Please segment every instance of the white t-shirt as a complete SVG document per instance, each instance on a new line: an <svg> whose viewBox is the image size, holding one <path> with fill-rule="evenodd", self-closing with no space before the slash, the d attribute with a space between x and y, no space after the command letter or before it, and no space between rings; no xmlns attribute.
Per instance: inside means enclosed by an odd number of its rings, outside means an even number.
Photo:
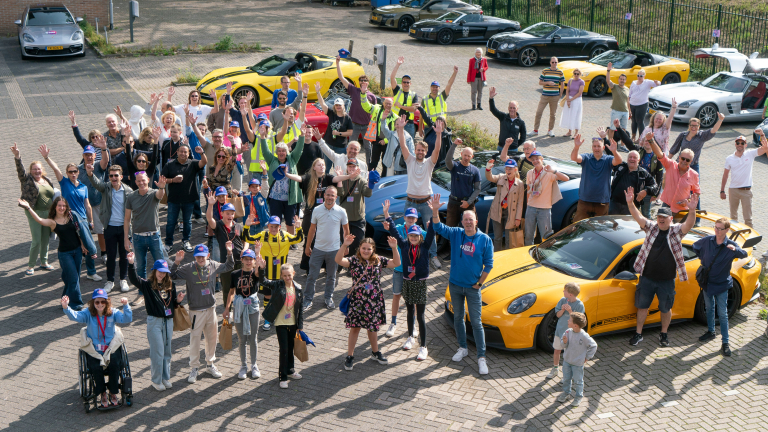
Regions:
<svg viewBox="0 0 768 432"><path fill-rule="evenodd" d="M433 170L435 166L431 158L425 158L420 164L412 153L406 161L408 180L407 195L418 196L423 196L432 195L431 178Z"/></svg>
<svg viewBox="0 0 768 432"><path fill-rule="evenodd" d="M752 149L744 152L742 156L738 157L735 153L728 156L725 162L725 169L730 170L731 181L729 187L731 188L752 187L752 176L753 160L757 157L758 149Z"/></svg>
<svg viewBox="0 0 768 432"><path fill-rule="evenodd" d="M335 204L330 210L324 205L316 206L312 212L311 223L316 225L315 248L324 252L330 252L338 250L341 245L339 233L341 226L348 224L348 219L346 211L340 205Z"/></svg>
<svg viewBox="0 0 768 432"><path fill-rule="evenodd" d="M212 107L205 105L201 104L197 106L189 106L189 111L194 117L196 122L205 122L212 110ZM173 107L178 117L184 119L186 118L186 114L184 111L184 104Z"/></svg>
<svg viewBox="0 0 768 432"><path fill-rule="evenodd" d="M649 102L648 96L651 89L657 86L655 82L651 80L645 79L641 85L636 80L630 85L629 100L630 105L642 105Z"/></svg>

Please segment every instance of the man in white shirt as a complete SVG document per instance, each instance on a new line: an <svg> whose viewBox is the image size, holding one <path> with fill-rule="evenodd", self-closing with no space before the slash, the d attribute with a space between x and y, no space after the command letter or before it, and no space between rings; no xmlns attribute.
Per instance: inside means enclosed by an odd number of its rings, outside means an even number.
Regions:
<svg viewBox="0 0 768 432"><path fill-rule="evenodd" d="M738 209L740 202L745 224L752 227L752 194L751 190L752 184L752 169L754 160L757 156L765 154L768 147L764 133L761 129L755 131L760 137L761 147L745 151L747 142L746 137L742 136L737 137L735 141L736 151L726 158L720 193L720 199L725 200L729 194L730 213L730 220L737 220ZM725 188L730 173L731 181L726 195Z"/></svg>
<svg viewBox="0 0 768 432"><path fill-rule="evenodd" d="M347 163L350 159L357 159L359 168L365 180L367 181L368 175L367 166L365 160L365 154L360 154L361 147L359 141L350 141L347 145L345 154L338 154L331 149L323 139L316 126L313 130L313 134L321 150L326 157L332 161L332 169L341 168L342 172L346 175Z"/></svg>

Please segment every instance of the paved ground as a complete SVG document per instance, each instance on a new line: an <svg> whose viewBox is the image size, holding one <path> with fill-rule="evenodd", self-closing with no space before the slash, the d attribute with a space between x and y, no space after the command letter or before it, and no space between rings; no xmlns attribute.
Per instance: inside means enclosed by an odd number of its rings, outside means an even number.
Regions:
<svg viewBox="0 0 768 432"><path fill-rule="evenodd" d="M176 333L173 343L172 390L160 393L150 387L144 307L136 308L133 323L124 327L134 379L134 407L111 412L85 415L78 396L75 335L80 327L63 318L58 302L61 288L59 271L23 277L30 238L13 193L0 198L10 217L0 217L0 358L4 366L0 383L3 406L0 425L13 430L134 429L237 429L368 430L378 424L393 430L683 430L764 430L763 401L768 390L768 339L761 335L766 323L757 320L758 305L749 306L732 318L731 341L735 356L726 359L717 354L717 340L701 346L696 340L704 328L692 323L676 325L671 330L672 348L658 348L654 329L639 347L626 346L626 334L598 338L599 350L586 372L585 402L577 409L555 403L560 382L544 380L552 357L541 352L487 352L492 374L479 378L475 361L450 362L456 347L452 329L442 320L442 301L448 266L432 275L427 313L429 360L416 363L415 353L398 350L404 341L405 313L401 310L398 337L379 339L391 365L385 367L365 359L371 350L361 338L354 372L343 371L346 336L341 314L317 308L309 314L305 328L319 346L310 350L310 361L298 367L305 379L279 391L276 378L277 344L272 331L259 334L261 380L237 381L238 353L218 350L223 379L216 380L204 375L195 385L188 384L188 332ZM166 21L167 3L144 0L137 26L137 43L187 41L210 43L226 32L250 42L259 41L280 51L334 52L355 38L355 56L366 57L376 42L389 45L390 66L397 55L408 55L403 71L413 75L416 90L424 92L432 79L447 80L452 64L462 68L449 104L454 113L496 132L499 126L487 111L467 112L468 87L462 82L467 58L472 55L473 46L439 47L412 42L402 34L368 27L365 8L337 8L301 2L230 1L217 4L212 11L208 2L191 1L174 11L173 23ZM19 141L25 163L37 158L35 148L43 142L53 147L53 160L63 163L80 159L65 114L69 108L76 109L82 129L103 128L103 117L118 103L125 109L172 82L178 69L193 65L200 74L218 66L254 63L264 55L215 55L97 60L91 51L84 60L20 62L14 39L0 39L0 128L6 146ZM731 150L733 136L750 131L751 124L727 125L706 147L703 160L704 206L725 215L725 203L715 199L723 159ZM538 95L533 89L536 71L491 62L491 82L500 88L500 100L520 100L523 117L530 125ZM586 100L585 127L587 135L604 122L608 99ZM571 148L563 138L542 138L537 141L546 153L566 158ZM764 158L755 165L755 196L765 196L768 191L760 182L768 173ZM0 178L17 190L13 166L9 159L0 169ZM335 298L339 302L350 281L343 277ZM391 277L388 272L382 280L386 295L391 296ZM227 23L217 31L208 31L205 22ZM756 215L765 212L765 200L755 199ZM83 279L83 293L102 286ZM203 242L201 227L194 227L193 242ZM756 217L757 231L768 232L768 224ZM123 28L120 9L116 9L117 27ZM58 267L54 241L51 262ZM120 30L110 38L123 41Z"/></svg>

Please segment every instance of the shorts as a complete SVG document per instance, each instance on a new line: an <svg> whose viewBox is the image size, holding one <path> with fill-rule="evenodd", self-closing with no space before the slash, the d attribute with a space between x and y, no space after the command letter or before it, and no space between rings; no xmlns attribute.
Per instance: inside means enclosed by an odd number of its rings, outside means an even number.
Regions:
<svg viewBox="0 0 768 432"><path fill-rule="evenodd" d="M393 274L392 282L393 288L392 288L394 296L395 295L401 295L403 286L403 276L402 272L396 271L394 271Z"/></svg>
<svg viewBox="0 0 768 432"><path fill-rule="evenodd" d="M294 217L297 213L296 214L297 209L295 204L293 205L289 205L288 201L283 201L270 198L269 201L270 215L275 216L281 217L286 226L293 226L294 222Z"/></svg>
<svg viewBox="0 0 768 432"><path fill-rule="evenodd" d="M649 309L655 295L658 299L658 306L661 313L666 313L670 312L673 306L675 297L675 279L667 280L656 280L641 276L636 289L635 298L635 306L639 309Z"/></svg>
<svg viewBox="0 0 768 432"><path fill-rule="evenodd" d="M99 217L100 213L100 204L98 205L92 206L93 228L92 233L99 235L104 233L104 227Z"/></svg>
<svg viewBox="0 0 768 432"><path fill-rule="evenodd" d="M626 129L629 112L611 110L610 129L615 131L614 120L619 119L621 128Z"/></svg>
<svg viewBox="0 0 768 432"><path fill-rule="evenodd" d="M562 345L562 341L561 337L559 337L555 336L553 340L553 348L556 350L563 351L565 348L563 344Z"/></svg>

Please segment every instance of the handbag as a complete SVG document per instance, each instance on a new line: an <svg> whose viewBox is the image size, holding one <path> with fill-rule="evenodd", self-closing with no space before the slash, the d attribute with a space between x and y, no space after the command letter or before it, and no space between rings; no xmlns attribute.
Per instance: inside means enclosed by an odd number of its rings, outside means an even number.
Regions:
<svg viewBox="0 0 768 432"><path fill-rule="evenodd" d="M232 198L227 198L227 202L232 204L235 208L235 218L243 218L246 214L242 196L236 196Z"/></svg>
<svg viewBox="0 0 768 432"><path fill-rule="evenodd" d="M302 340L300 335L297 331L294 343L294 354L297 359L301 362L305 362L309 360L308 353L307 344Z"/></svg>
<svg viewBox="0 0 768 432"><path fill-rule="evenodd" d="M348 294L344 296L344 297L339 304L339 310L344 316L348 316L349 306L349 301Z"/></svg>
<svg viewBox="0 0 768 432"><path fill-rule="evenodd" d="M507 246L508 249L520 247L524 246L524 233L521 222L521 226L516 229L510 230L510 238L508 238L509 243Z"/></svg>
<svg viewBox="0 0 768 432"><path fill-rule="evenodd" d="M225 319L224 319L218 336L220 345L221 345L222 349L227 350L232 350L232 325Z"/></svg>
<svg viewBox="0 0 768 432"><path fill-rule="evenodd" d="M179 305L174 309L173 320L173 331L183 331L191 328L191 323L189 315L186 309L183 306Z"/></svg>
<svg viewBox="0 0 768 432"><path fill-rule="evenodd" d="M708 279L711 265L709 266L699 265L701 266L697 269L695 277L699 286L702 291L706 289L708 283ZM712 263L714 263L717 257L722 249L728 246L724 245L719 248L717 252L713 258Z"/></svg>

